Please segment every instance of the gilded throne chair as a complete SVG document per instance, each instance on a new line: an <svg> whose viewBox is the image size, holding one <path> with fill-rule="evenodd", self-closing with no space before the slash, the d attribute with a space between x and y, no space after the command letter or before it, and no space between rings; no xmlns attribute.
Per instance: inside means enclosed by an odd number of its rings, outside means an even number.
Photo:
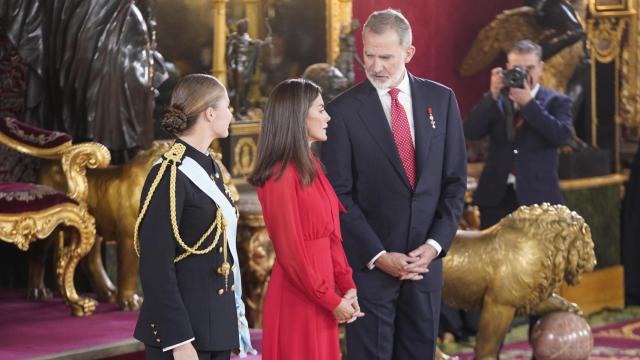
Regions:
<svg viewBox="0 0 640 360"><path fill-rule="evenodd" d="M104 168L110 163L110 154L103 145L96 143L88 143L72 144L71 136L65 133L49 131L30 126L11 117L0 118L0 142L15 151L42 159L60 161L66 178L68 191L65 193L40 184L15 182L0 182L0 240L15 244L21 250L26 251L32 242L57 236L56 276L59 289L65 302L74 316L86 316L92 314L96 306L96 301L90 298L78 296L74 282L74 273L79 260L89 252L95 241L95 220L88 212L86 204L88 189L86 175L86 168Z"/></svg>

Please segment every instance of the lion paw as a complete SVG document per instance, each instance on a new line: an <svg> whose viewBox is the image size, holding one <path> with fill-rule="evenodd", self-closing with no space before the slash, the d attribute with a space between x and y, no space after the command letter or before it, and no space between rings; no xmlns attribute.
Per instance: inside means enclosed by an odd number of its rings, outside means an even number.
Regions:
<svg viewBox="0 0 640 360"><path fill-rule="evenodd" d="M95 291L99 302L104 303L113 303L116 301L117 293L115 287L105 287Z"/></svg>
<svg viewBox="0 0 640 360"><path fill-rule="evenodd" d="M134 293L129 296L125 296L124 298L120 298L118 301L121 310L126 311L134 311L139 309L143 301L142 297Z"/></svg>
<svg viewBox="0 0 640 360"><path fill-rule="evenodd" d="M565 311L566 311L582 316L583 314L582 310L581 309L577 304L570 302L566 305Z"/></svg>
<svg viewBox="0 0 640 360"><path fill-rule="evenodd" d="M81 298L71 304L71 308L73 315L78 316L87 316L92 314L96 310L97 301L93 299L89 298Z"/></svg>
<svg viewBox="0 0 640 360"><path fill-rule="evenodd" d="M51 290L46 287L42 286L44 287L29 288L27 291L27 299L33 301L43 301L51 299L53 296Z"/></svg>

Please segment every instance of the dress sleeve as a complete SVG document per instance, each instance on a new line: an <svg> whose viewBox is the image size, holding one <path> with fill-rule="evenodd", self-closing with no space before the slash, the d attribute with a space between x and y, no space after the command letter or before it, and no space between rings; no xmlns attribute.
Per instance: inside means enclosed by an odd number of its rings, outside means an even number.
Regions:
<svg viewBox="0 0 640 360"><path fill-rule="evenodd" d="M183 303L177 281L174 263L176 252L176 242L170 221L169 192L170 192L169 175L170 168L167 168L151 199L146 213L140 225L139 231L140 251L140 278L145 300L143 306L147 307L158 333L156 335L159 340L158 346L165 348L195 338L189 319L188 313ZM180 224L186 194L185 183L178 174L176 182L176 211L177 223ZM150 186L158 172L158 166L154 166L149 174L143 188L141 199L141 207L145 200Z"/></svg>
<svg viewBox="0 0 640 360"><path fill-rule="evenodd" d="M274 247L277 259L288 279L310 299L330 311L334 310L339 304L341 299L323 278L316 273L312 271L311 262L304 243L302 227L299 214L298 193L300 186L297 173L291 168L287 168L280 179L276 180L272 179L268 180L260 190L259 194L266 226Z"/></svg>
<svg viewBox="0 0 640 360"><path fill-rule="evenodd" d="M332 236L331 243L331 253L334 270L334 277L337 287L342 294L346 293L350 289L356 288L355 284L352 278L352 270L347 261L341 239L336 236Z"/></svg>

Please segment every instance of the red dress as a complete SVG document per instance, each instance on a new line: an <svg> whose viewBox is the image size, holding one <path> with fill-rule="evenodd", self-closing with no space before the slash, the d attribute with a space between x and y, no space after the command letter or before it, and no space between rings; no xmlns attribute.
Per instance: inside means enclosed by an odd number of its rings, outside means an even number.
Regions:
<svg viewBox="0 0 640 360"><path fill-rule="evenodd" d="M262 208L266 227L274 246L276 258L264 302L263 315L263 360L338 360L340 356L338 334L338 324L331 311L339 305L343 293L355 286L352 277L352 272L347 262L341 240L339 210L344 211L332 187L316 162L317 178L310 186L302 186L297 171L293 165L288 166L280 179L276 180L273 174L257 192Z"/></svg>

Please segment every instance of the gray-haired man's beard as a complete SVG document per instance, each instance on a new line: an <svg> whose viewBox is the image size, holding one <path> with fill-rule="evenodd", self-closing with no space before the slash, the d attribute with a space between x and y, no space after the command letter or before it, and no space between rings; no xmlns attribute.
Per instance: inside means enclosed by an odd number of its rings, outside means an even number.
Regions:
<svg viewBox="0 0 640 360"><path fill-rule="evenodd" d="M404 71L405 70L402 70L395 76L388 79L384 81L380 81L375 79L375 73L371 74L367 72L366 75L368 79L374 87L378 89L383 90L389 89L392 85L399 83L399 81L403 75Z"/></svg>

